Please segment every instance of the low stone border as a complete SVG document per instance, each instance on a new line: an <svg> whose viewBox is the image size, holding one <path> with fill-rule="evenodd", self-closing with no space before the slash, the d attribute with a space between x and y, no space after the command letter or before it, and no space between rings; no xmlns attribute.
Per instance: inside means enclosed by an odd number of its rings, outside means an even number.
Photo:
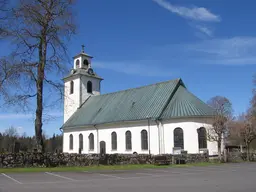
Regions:
<svg viewBox="0 0 256 192"><path fill-rule="evenodd" d="M28 167L62 167L83 166L100 165L98 164L107 165L115 165L138 164L155 164L156 159L154 155L142 154L107 154L102 156L98 154L79 154L57 153L10 153L6 154L0 154L0 168ZM209 162L208 154L193 154L177 155L167 154L162 156L173 164L180 163L190 163Z"/></svg>

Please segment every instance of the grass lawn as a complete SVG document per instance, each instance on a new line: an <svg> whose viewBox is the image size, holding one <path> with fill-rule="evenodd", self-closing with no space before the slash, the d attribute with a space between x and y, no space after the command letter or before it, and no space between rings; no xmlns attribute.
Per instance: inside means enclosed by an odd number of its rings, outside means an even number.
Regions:
<svg viewBox="0 0 256 192"><path fill-rule="evenodd" d="M33 172L56 172L81 171L88 171L107 170L133 170L147 168L157 168L176 167L174 168L183 167L203 166L217 165L221 165L221 163L210 163L203 162L205 163L184 164L178 165L164 165L158 166L150 164L128 165L116 165L110 166L112 165L103 166L105 165L96 166L76 167L65 167L45 168L0 168L0 173L7 173L14 172L18 173Z"/></svg>

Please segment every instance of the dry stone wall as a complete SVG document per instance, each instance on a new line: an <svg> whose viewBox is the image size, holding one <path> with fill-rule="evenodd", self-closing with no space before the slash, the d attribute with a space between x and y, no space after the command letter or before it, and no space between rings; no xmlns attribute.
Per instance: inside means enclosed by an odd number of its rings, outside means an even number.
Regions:
<svg viewBox="0 0 256 192"><path fill-rule="evenodd" d="M247 161L247 153L243 152L229 152L227 156L227 161L230 162L240 162ZM251 161L255 162L256 160L256 153L250 153L250 161Z"/></svg>
<svg viewBox="0 0 256 192"><path fill-rule="evenodd" d="M4 153L0 155L0 168L26 167L48 167L85 166L97 165L101 164L106 165L114 165L137 164L154 164L156 160L156 156L151 155L133 154L132 155L126 154L107 154L102 156L98 154L79 154L57 153ZM167 159L172 163L176 164L177 163L186 163L207 162L209 159L207 154L197 154L175 155L175 156L169 154L161 156Z"/></svg>

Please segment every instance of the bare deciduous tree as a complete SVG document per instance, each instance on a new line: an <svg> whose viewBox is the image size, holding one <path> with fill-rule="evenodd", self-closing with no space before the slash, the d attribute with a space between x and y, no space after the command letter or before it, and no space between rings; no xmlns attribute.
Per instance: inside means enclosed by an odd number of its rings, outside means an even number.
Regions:
<svg viewBox="0 0 256 192"><path fill-rule="evenodd" d="M251 106L252 114L256 119L256 89L255 87L253 90L253 96L251 100ZM256 86L256 73L253 78L253 83L256 88Z"/></svg>
<svg viewBox="0 0 256 192"><path fill-rule="evenodd" d="M8 93L10 90L10 86L11 88L13 84L14 85L18 77L16 71L16 66L12 63L9 62L9 59L13 57L7 58L9 57L2 57L4 58L0 58L0 100L7 99L8 97ZM8 1L6 0L0 0L0 40L3 40L5 36L6 38L7 36L8 27L7 24L8 23L7 20L9 19L8 14L11 8L7 9L8 6L7 5Z"/></svg>
<svg viewBox="0 0 256 192"><path fill-rule="evenodd" d="M4 14L6 10L6 0L0 0L0 20L3 20L5 16Z"/></svg>
<svg viewBox="0 0 256 192"><path fill-rule="evenodd" d="M6 10L7 0L0 0L0 7L1 17L0 18L3 18L2 13L3 11L4 13L7 9Z"/></svg>
<svg viewBox="0 0 256 192"><path fill-rule="evenodd" d="M229 124L233 118L233 111L231 102L225 97L220 96L216 96L212 98L211 98L207 103L216 110L216 113L213 118L212 126L209 128L208 133L208 140L217 142L218 148L218 152L219 160L223 159L222 158L221 149L222 144L225 145L225 140L229 131Z"/></svg>
<svg viewBox="0 0 256 192"><path fill-rule="evenodd" d="M19 66L13 61L9 58L0 58L0 99L2 99L2 103L4 101L9 101L10 99L10 91L15 92L11 89L13 88L17 89L20 85L19 83L20 75L19 70Z"/></svg>
<svg viewBox="0 0 256 192"><path fill-rule="evenodd" d="M232 124L234 125L230 131L231 135L231 137L235 138L240 142L241 142L245 145L247 154L247 159L249 162L250 158L250 146L252 142L256 139L256 123L255 119L252 115L251 110L248 111L247 114L243 114L238 117L238 119Z"/></svg>
<svg viewBox="0 0 256 192"><path fill-rule="evenodd" d="M3 136L3 140L1 146L2 147L6 149L8 150L6 151L13 151L15 143L19 137L19 135L17 130L18 129L12 126L8 128L4 131L4 132L2 136Z"/></svg>
<svg viewBox="0 0 256 192"><path fill-rule="evenodd" d="M6 8L9 6L7 6L8 0L0 0L0 39L6 36L7 35L6 24L5 20L7 20L9 11L11 9Z"/></svg>
<svg viewBox="0 0 256 192"><path fill-rule="evenodd" d="M4 135L6 135L10 137L15 137L16 139L19 135L17 130L18 129L12 126L8 128L4 131Z"/></svg>
<svg viewBox="0 0 256 192"><path fill-rule="evenodd" d="M20 102L28 104L36 109L35 126L35 133L38 151L44 151L42 131L43 121L43 112L47 104L47 102L53 98L52 96L56 91L60 93L60 98L62 98L63 85L59 78L57 80L58 75L65 71L66 67L64 61L67 57L67 43L71 36L71 35L75 33L75 26L73 22L72 10L73 0L19 0L17 6L12 9L12 13L8 23L9 23L8 34L11 38L13 43L17 46L14 52L15 58L19 60L19 71L22 76L19 81L22 85L19 90L10 99L13 103ZM46 88L51 98L45 100ZM32 103L28 101L33 101L37 104Z"/></svg>

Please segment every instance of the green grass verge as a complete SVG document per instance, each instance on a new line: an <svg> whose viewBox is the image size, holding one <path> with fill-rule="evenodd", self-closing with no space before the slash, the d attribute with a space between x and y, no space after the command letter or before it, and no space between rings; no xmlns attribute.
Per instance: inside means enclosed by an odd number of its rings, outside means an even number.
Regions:
<svg viewBox="0 0 256 192"><path fill-rule="evenodd" d="M46 167L40 168L33 167L29 168L0 168L0 173L19 173L38 172L68 172L75 171L73 172L84 171L90 171L109 170L134 170L148 168L162 168L171 167L175 168L182 167L204 166L217 165L222 165L219 163L214 163L208 162L210 163L203 162L205 163L199 163L175 165L164 165L158 166L150 164L122 165L116 165L110 166L112 165L103 166L105 165L96 166L76 167L60 167L50 168Z"/></svg>

